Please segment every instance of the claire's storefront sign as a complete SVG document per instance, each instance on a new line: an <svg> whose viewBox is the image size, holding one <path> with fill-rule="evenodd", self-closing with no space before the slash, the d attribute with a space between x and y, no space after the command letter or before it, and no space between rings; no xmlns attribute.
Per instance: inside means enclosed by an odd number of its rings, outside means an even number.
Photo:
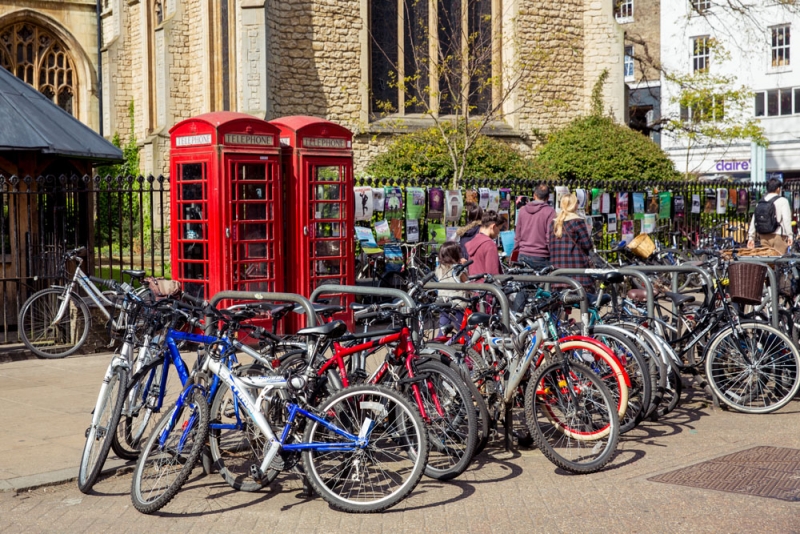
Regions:
<svg viewBox="0 0 800 534"><path fill-rule="evenodd" d="M750 160L720 160L715 163L714 169L718 172L750 172L751 166Z"/></svg>

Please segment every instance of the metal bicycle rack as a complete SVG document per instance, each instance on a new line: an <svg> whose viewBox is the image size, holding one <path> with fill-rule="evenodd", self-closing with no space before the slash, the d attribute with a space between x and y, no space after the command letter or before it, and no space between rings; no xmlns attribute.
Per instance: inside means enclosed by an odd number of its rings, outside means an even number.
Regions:
<svg viewBox="0 0 800 534"><path fill-rule="evenodd" d="M710 303L713 298L713 280L707 271L697 266L681 265L676 266L639 266L630 268L645 273L672 273L672 291L678 293L678 273L698 273L705 279L706 285L706 303ZM674 305L673 306L673 311L676 311Z"/></svg>
<svg viewBox="0 0 800 534"><path fill-rule="evenodd" d="M213 307L222 300L242 300L259 301L282 302L292 302L298 304L303 308L307 320L306 327L312 327L316 326L316 315L310 300L297 294L276 292L277 293L263 292L223 291L215 294L208 303ZM211 326L214 320L210 316L206 316L206 332Z"/></svg>
<svg viewBox="0 0 800 534"><path fill-rule="evenodd" d="M471 291L483 291L490 292L497 300L501 309L501 320L506 328L510 328L510 308L507 296L495 285L482 283L451 283L429 282L425 284L424 289L439 290L437 289L448 290ZM497 276L496 279L500 280L502 276Z"/></svg>
<svg viewBox="0 0 800 534"><path fill-rule="evenodd" d="M644 285L646 293L646 302L647 318L654 318L654 293L652 284L648 277L642 272L635 269L626 267L618 269L559 269L550 273L553 275L583 275L617 273L627 276L631 276L637 278Z"/></svg>

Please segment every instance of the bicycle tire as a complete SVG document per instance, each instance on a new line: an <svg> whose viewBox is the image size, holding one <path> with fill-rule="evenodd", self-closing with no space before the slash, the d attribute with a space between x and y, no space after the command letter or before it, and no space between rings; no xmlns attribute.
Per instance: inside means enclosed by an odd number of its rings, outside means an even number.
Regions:
<svg viewBox="0 0 800 534"><path fill-rule="evenodd" d="M427 379L414 382L419 385L420 396L427 415L428 437L430 448L425 475L436 480L450 480L462 474L468 467L474 455L478 440L477 420L478 416L472 401L472 394L459 373L437 359L429 359L417 363L415 372L420 376L428 375ZM415 401L415 395L412 387L409 383L404 389L409 399ZM440 414L437 405L442 409Z"/></svg>
<svg viewBox="0 0 800 534"><path fill-rule="evenodd" d="M400 394L383 386L361 385L341 390L322 402L319 409L334 425L354 435L359 435L366 417L373 418L374 427L370 433L367 447L358 451L302 451L303 463L310 485L332 508L353 513L379 512L397 504L415 488L426 468L428 452L428 431L416 407ZM342 443L343 438L315 421L308 421L304 434L303 443ZM372 463L371 468L353 471L354 460ZM375 483L362 480L367 477L376 477ZM397 487L380 491L388 483ZM389 465L392 471L387 473Z"/></svg>
<svg viewBox="0 0 800 534"><path fill-rule="evenodd" d="M207 440L209 411L207 401L200 390L195 389L181 406L176 406L164 415L150 436L142 451L133 473L131 488L131 496L134 507L142 513L149 514L159 510L171 501L188 478L198 460ZM152 477L154 484L159 484L164 477L170 475L174 476L168 483L147 489L143 488ZM163 447L159 441L164 432L167 432ZM149 476L150 471L154 471L155 476ZM189 451L185 454L180 454L185 450Z"/></svg>
<svg viewBox="0 0 800 534"><path fill-rule="evenodd" d="M437 357L441 361L460 374L464 382L471 391L472 398L475 405L478 416L477 428L478 432L478 439L473 456L477 455L482 452L488 443L490 434L490 416L486 402L479 390L472 380L469 368L465 365L459 364L456 354L457 350L456 347L435 343L427 343L424 348L419 351L421 355L431 354Z"/></svg>
<svg viewBox="0 0 800 534"><path fill-rule="evenodd" d="M123 367L115 367L108 382L101 389L92 419L99 421L95 426L94 422L86 431L86 440L80 461L78 476L78 488L83 493L89 493L94 485L107 458L120 416L124 399L125 385L127 381L127 370Z"/></svg>
<svg viewBox="0 0 800 534"><path fill-rule="evenodd" d="M254 480L251 474L251 465L260 466L264 456L267 439L255 425L238 402L234 402L227 383L221 382L212 400L209 416L210 426L216 423L232 425L241 420L242 428L221 429L209 428L209 445L213 466L230 486L238 491L253 492L258 491L273 481L281 471L274 469L268 469L259 480ZM241 366L236 372L238 376L263 376L266 370L259 364ZM283 406L279 405L280 416L284 413ZM270 416L275 414L269 413L267 419L271 423Z"/></svg>
<svg viewBox="0 0 800 534"><path fill-rule="evenodd" d="M559 467L573 473L580 474L592 473L601 469L613 458L619 438L619 417L612 394L602 380L583 364L568 360L564 362L554 362L542 365L536 371L529 383L525 393L525 413L529 429L536 445L550 461ZM577 386L572 388L577 402L572 401L573 397L566 388L571 382ZM562 369L566 363L569 372L566 377Z"/></svg>
<svg viewBox="0 0 800 534"><path fill-rule="evenodd" d="M606 384L615 400L619 417L623 418L627 410L629 393L625 378L626 372L619 361L609 355L603 348L587 342L574 340L576 341L559 341L559 347L562 352L574 351L572 359L587 366ZM593 359L592 363L587 363L585 357L589 353Z"/></svg>
<svg viewBox="0 0 800 534"><path fill-rule="evenodd" d="M122 413L112 443L113 450L121 459L136 460L139 456L142 447L151 433L152 429L159 420L158 414L162 413L163 408L172 406L177 399L177 394L182 387L178 376L172 377L170 371L175 371L171 365L168 371L166 384L162 381L165 358L161 355L149 362L132 376L126 389ZM176 386L171 390L176 394L170 394L170 386ZM159 407L159 398L163 394L163 399Z"/></svg>
<svg viewBox="0 0 800 534"><path fill-rule="evenodd" d="M712 390L719 400L735 410L747 413L770 413L783 407L795 397L800 386L800 352L787 335L769 325L756 322L744 322L739 325L745 337L738 339L734 326L729 326L717 333L708 344L705 356L706 377ZM742 357L742 351L747 351L749 360L754 363L748 364Z"/></svg>
<svg viewBox="0 0 800 534"><path fill-rule="evenodd" d="M56 327L52 326L52 320L56 317L65 289L52 287L44 289L35 293L24 303L19 316L19 335L25 347L41 358L57 359L68 356L78 351L86 341L91 323L91 317L88 307L74 292L69 295L70 302L73 309L79 310L72 321L72 313L69 309Z"/></svg>

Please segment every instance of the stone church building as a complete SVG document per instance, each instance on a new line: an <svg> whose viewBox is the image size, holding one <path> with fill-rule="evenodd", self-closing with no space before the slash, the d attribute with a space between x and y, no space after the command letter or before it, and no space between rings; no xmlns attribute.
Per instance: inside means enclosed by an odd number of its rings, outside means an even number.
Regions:
<svg viewBox="0 0 800 534"><path fill-rule="evenodd" d="M498 65L529 65L514 83L503 77L507 92L497 83L465 95L474 113L497 106L502 111L488 132L522 148L531 147L537 134L549 131L588 111L593 86L604 69L610 72L603 93L606 111L625 123L625 87L623 79L623 31L614 18L614 0L291 0L284 2L250 0L5 0L0 7L0 64L109 139L117 131L125 142L132 135L141 147L142 173L167 173L169 168L169 129L180 120L209 111L234 110L270 119L290 115L312 115L327 118L353 130L357 171L395 134L432 123L423 112L433 107L446 115L445 92L433 72L445 72L436 55L446 46L471 47L471 35L490 35L484 43L493 79L499 79ZM411 88L390 82L398 72L428 81L440 90L413 96ZM416 43L417 62L409 61Z"/></svg>

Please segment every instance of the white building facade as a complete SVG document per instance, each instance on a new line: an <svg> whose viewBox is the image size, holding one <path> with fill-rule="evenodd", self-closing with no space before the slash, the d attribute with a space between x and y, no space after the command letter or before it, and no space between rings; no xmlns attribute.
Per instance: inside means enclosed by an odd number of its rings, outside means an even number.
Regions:
<svg viewBox="0 0 800 534"><path fill-rule="evenodd" d="M706 67L711 75L735 77L735 86L745 86L753 91L752 103L743 112L758 119L769 142L765 162L749 141L737 141L727 144L709 144L689 148L686 141L667 134L662 136L662 146L674 161L677 169L704 176L724 176L736 178L749 178L754 167L766 171L766 177L777 176L786 179L800 179L800 55L796 55L793 34L800 26L800 15L775 2L751 0L752 10L746 15L736 15L714 4L720 0L676 0L661 3L661 56L663 72L685 75ZM662 113L665 118L687 116L686 110L681 110L678 101L681 89L662 73ZM721 45L729 57L719 60L707 43L715 41ZM765 174L760 172L756 179L763 179Z"/></svg>

